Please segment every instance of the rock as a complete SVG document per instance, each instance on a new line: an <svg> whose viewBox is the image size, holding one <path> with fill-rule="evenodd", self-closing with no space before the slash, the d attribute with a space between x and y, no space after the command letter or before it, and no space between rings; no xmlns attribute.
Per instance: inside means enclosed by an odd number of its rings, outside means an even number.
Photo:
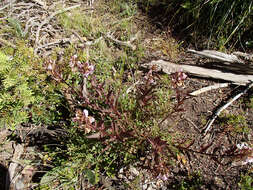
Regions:
<svg viewBox="0 0 253 190"><path fill-rule="evenodd" d="M142 189L145 190L148 188L148 184L143 184Z"/></svg>
<svg viewBox="0 0 253 190"><path fill-rule="evenodd" d="M146 189L149 190L155 190L151 185Z"/></svg>
<svg viewBox="0 0 253 190"><path fill-rule="evenodd" d="M118 177L119 179L123 179L124 177L124 175L123 174L119 174Z"/></svg>
<svg viewBox="0 0 253 190"><path fill-rule="evenodd" d="M139 171L134 167L132 166L131 165L129 170L133 175L138 176L139 175Z"/></svg>

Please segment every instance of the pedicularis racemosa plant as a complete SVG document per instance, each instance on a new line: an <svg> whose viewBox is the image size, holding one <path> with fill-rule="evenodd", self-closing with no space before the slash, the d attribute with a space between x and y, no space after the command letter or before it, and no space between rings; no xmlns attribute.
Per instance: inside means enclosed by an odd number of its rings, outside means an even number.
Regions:
<svg viewBox="0 0 253 190"><path fill-rule="evenodd" d="M55 62L51 60L46 64L47 69L54 80L63 87L62 90L68 102L73 121L80 131L86 134L86 138L104 142L105 147L104 151L108 150L116 143L120 144L120 152L124 151L129 153L130 150L134 150L129 154L144 154L148 152L152 154L153 160L147 160L148 166L155 174L168 173L168 162L170 157L175 157L175 152L171 150L172 144L163 136L153 133L152 128L156 125L159 129L160 122L169 116L171 112L168 106L170 102L164 102L164 98L159 97L158 91L161 86L158 82L160 78L156 73L153 67L145 76L141 77L140 82L135 85L133 91L123 90L131 88L122 83L121 88L115 87L114 83L108 81L102 82L93 74L95 67L88 62L83 62L78 59L78 56L75 55L71 57L68 66L71 73L65 74ZM177 81L185 79L185 75L180 74L179 77L174 77ZM179 97L177 111L181 111L178 107L183 103Z"/></svg>

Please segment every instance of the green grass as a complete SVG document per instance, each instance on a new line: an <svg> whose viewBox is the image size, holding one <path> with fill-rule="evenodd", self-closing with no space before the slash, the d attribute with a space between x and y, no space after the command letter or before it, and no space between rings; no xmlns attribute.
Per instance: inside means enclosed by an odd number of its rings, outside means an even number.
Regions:
<svg viewBox="0 0 253 190"><path fill-rule="evenodd" d="M221 118L221 126L224 126L228 128L231 133L237 133L246 134L250 133L251 129L250 129L245 116L241 114L236 114L238 115L233 114L229 114Z"/></svg>
<svg viewBox="0 0 253 190"><path fill-rule="evenodd" d="M248 34L252 29L253 4L251 0L239 0L235 1L231 0L227 0L223 1L219 0L212 0L208 1L202 0L184 0L179 2L175 0L169 1L164 0L162 1L154 0L150 0L146 1L138 0L137 2L142 3L146 9L147 12L153 8L151 7L158 6L157 9L161 8L163 10L161 14L168 15L170 18L167 24L170 23L170 27L174 28L178 26L181 30L185 30L192 34L192 37L196 40L194 41L199 41L203 36L208 39L207 47L213 48L218 46L221 49L234 47L236 45L245 48L249 46L246 44L251 44L253 39ZM247 36L245 40L244 36Z"/></svg>
<svg viewBox="0 0 253 190"><path fill-rule="evenodd" d="M238 184L241 190L252 190L253 188L252 189L253 182L252 173L250 174L251 173L244 175L241 176L241 180L240 180L239 184Z"/></svg>

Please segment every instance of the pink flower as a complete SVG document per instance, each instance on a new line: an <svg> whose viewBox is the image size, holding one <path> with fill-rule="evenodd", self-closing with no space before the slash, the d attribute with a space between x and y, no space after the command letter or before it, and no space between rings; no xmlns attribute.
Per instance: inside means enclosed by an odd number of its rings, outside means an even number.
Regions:
<svg viewBox="0 0 253 190"><path fill-rule="evenodd" d="M157 178L162 180L163 181L167 181L169 178L168 174L162 174L164 175L160 174L157 176Z"/></svg>
<svg viewBox="0 0 253 190"><path fill-rule="evenodd" d="M173 84L175 87L178 86L182 86L184 84L184 80L188 77L183 71L179 71L175 73L172 75L172 80Z"/></svg>
<svg viewBox="0 0 253 190"><path fill-rule="evenodd" d="M89 116L88 111L89 110L84 109L83 112L84 117L85 117L90 124L91 124L96 121L95 120L93 117Z"/></svg>
<svg viewBox="0 0 253 190"><path fill-rule="evenodd" d="M89 75L93 74L94 70L94 65L90 64L88 63L90 62L80 62L82 61L78 60L78 56L77 55L73 55L70 60L69 64L71 68L72 72L76 72L77 70L78 68L78 70L83 76L83 77L87 78Z"/></svg>
<svg viewBox="0 0 253 190"><path fill-rule="evenodd" d="M84 74L84 78L85 76L86 78L90 75L93 74L94 70L94 66L93 65L89 65L88 67L88 71Z"/></svg>

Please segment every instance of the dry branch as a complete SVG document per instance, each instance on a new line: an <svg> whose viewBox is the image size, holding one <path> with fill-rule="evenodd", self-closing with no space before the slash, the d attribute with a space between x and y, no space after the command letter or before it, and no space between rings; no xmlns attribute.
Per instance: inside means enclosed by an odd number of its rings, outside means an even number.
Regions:
<svg viewBox="0 0 253 190"><path fill-rule="evenodd" d="M135 37L132 38L128 41L121 41L117 39L115 39L112 35L108 33L108 34L105 35L105 37L109 39L119 45L128 47L132 49L133 50L137 49L136 48L136 46L131 43L137 39L138 32Z"/></svg>
<svg viewBox="0 0 253 190"><path fill-rule="evenodd" d="M72 9L73 9L77 8L81 6L79 3L78 5L76 5L60 10L57 11L53 13L44 20L39 26L37 30L36 35L35 44L38 45L38 42L41 29L45 24L50 23L48 22L56 16L56 15L61 14Z"/></svg>
<svg viewBox="0 0 253 190"><path fill-rule="evenodd" d="M231 55L220 52L213 50L208 50L198 51L190 49L186 50L191 53L193 53L201 56L204 57L212 59L223 62L236 63L245 63L235 55Z"/></svg>
<svg viewBox="0 0 253 190"><path fill-rule="evenodd" d="M18 175L16 175L17 169L17 168L19 165L19 161L24 150L24 146L21 144L19 144L15 146L14 154L8 170L9 174L9 178L11 183L11 185L15 187L16 183L16 180Z"/></svg>
<svg viewBox="0 0 253 190"><path fill-rule="evenodd" d="M87 41L84 43L82 43L86 46L91 46L96 44L101 40L102 40L103 37L102 36L98 38L93 41Z"/></svg>
<svg viewBox="0 0 253 190"><path fill-rule="evenodd" d="M33 2L41 6L42 6L43 9L47 9L47 6L45 1L37 0L30 0Z"/></svg>
<svg viewBox="0 0 253 190"><path fill-rule="evenodd" d="M66 38L57 40L54 41L40 46L39 45L36 49L35 47L34 53L37 54L40 49L44 49L49 48L58 44L63 44L72 42L70 38Z"/></svg>
<svg viewBox="0 0 253 190"><path fill-rule="evenodd" d="M18 48L15 46L15 45L8 41L1 38L0 39L0 43L4 44L13 48L14 49Z"/></svg>
<svg viewBox="0 0 253 190"><path fill-rule="evenodd" d="M240 97L248 92L248 90L252 88L253 86L253 82L251 82L247 87L246 89L245 89L241 92L233 97L223 106L218 109L213 116L211 120L209 120L205 128L204 133L205 134L209 131L212 125L215 120L220 114L220 113L233 103L235 101L240 98Z"/></svg>
<svg viewBox="0 0 253 190"><path fill-rule="evenodd" d="M212 90L222 88L228 87L230 84L230 83L221 83L216 84L202 88L193 92L189 93L189 95L194 96L196 96L202 93Z"/></svg>
<svg viewBox="0 0 253 190"><path fill-rule="evenodd" d="M153 66L157 66L159 70L164 72L168 74L171 74L180 71L182 71L191 75L196 76L208 78L219 79L227 81L230 81L237 84L244 85L248 84L251 81L253 81L253 75L246 75L229 73L220 71L221 70L209 69L197 66L189 65L182 65L176 64L162 60L156 60L158 61L153 61L149 63L143 64L142 67L147 68L149 68Z"/></svg>

